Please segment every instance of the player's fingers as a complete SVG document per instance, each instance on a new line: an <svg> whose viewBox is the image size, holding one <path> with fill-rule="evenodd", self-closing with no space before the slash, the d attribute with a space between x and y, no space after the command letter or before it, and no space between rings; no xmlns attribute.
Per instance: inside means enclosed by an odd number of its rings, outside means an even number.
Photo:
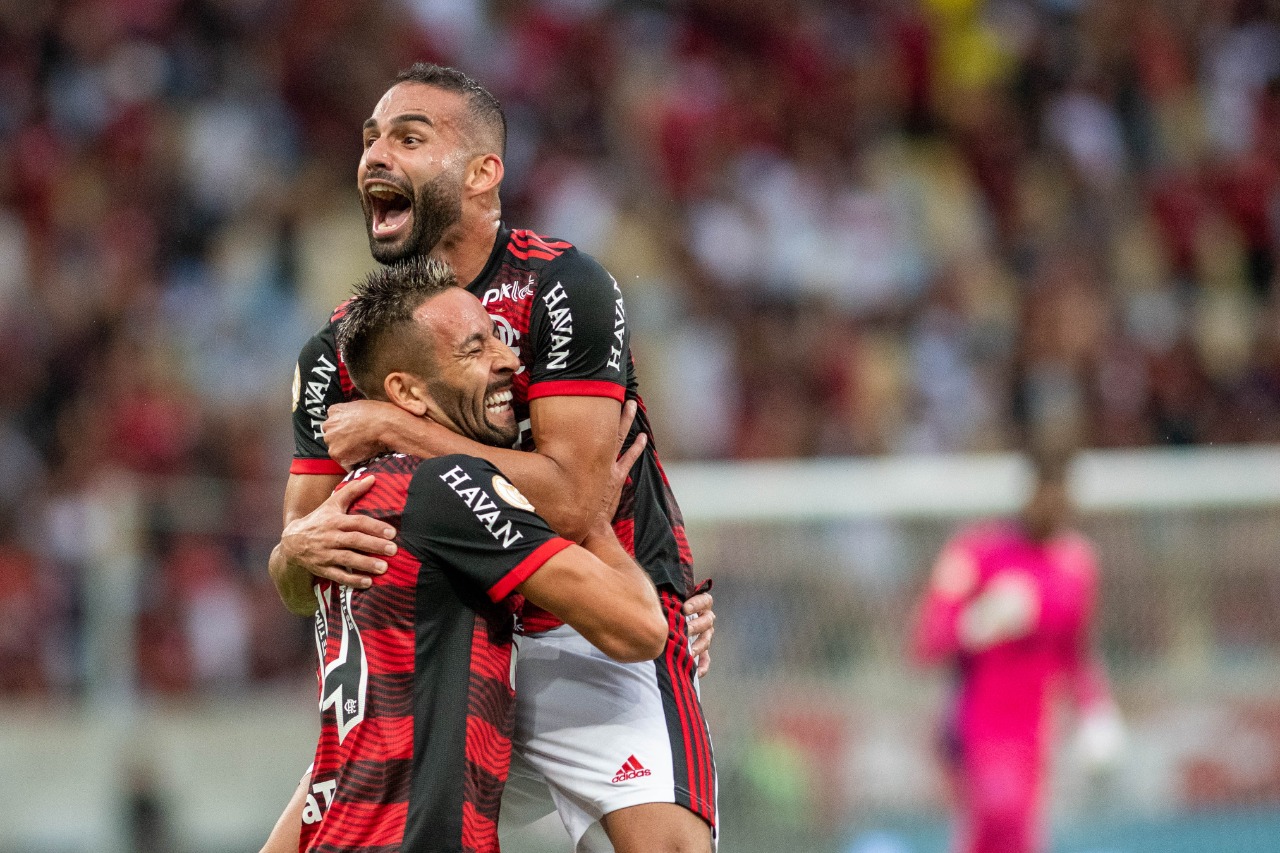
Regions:
<svg viewBox="0 0 1280 853"><path fill-rule="evenodd" d="M324 578L354 589L368 589L372 584L372 579L369 575L349 572L333 567L328 567L322 570L317 571L316 576L320 578Z"/></svg>
<svg viewBox="0 0 1280 853"><path fill-rule="evenodd" d="M619 457L616 464L620 468L624 475L631 470L642 454L647 443L647 434L639 433L632 445Z"/></svg>
<svg viewBox="0 0 1280 853"><path fill-rule="evenodd" d="M385 540L394 539L396 535L396 529L385 522L368 516L357 514L345 514L332 518L328 524L330 529L344 533L359 533ZM380 545L376 550L381 553L382 549Z"/></svg>
<svg viewBox="0 0 1280 853"><path fill-rule="evenodd" d="M625 402L622 408L621 417L619 422L617 438L619 450L622 447L629 433L637 411L638 406L636 401L632 399Z"/></svg>
<svg viewBox="0 0 1280 853"><path fill-rule="evenodd" d="M682 608L682 612L687 615L699 614L703 612L710 611L714 603L714 599L711 593L704 592L692 596L685 601Z"/></svg>
<svg viewBox="0 0 1280 853"><path fill-rule="evenodd" d="M697 674L699 678L704 677L709 670L711 663L709 650L698 655L696 660L697 664Z"/></svg>
<svg viewBox="0 0 1280 853"><path fill-rule="evenodd" d="M372 534L356 531L348 531L334 536L330 547L334 550L345 552L357 552L373 556L390 556L395 554L398 549L396 543L376 534Z"/></svg>
<svg viewBox="0 0 1280 853"><path fill-rule="evenodd" d="M710 628L692 637L691 652L696 658L709 652L714 632L714 628Z"/></svg>
<svg viewBox="0 0 1280 853"><path fill-rule="evenodd" d="M386 570L385 561L352 552L343 552L333 561L315 568L316 576L328 579L353 588L368 588L372 582L371 576L383 574Z"/></svg>
<svg viewBox="0 0 1280 853"><path fill-rule="evenodd" d="M375 480L375 475L369 474L358 479L348 482L341 488L336 490L329 498L331 505L345 513L349 510L352 504L371 489Z"/></svg>
<svg viewBox="0 0 1280 853"><path fill-rule="evenodd" d="M691 635L696 634L701 634L711 630L715 622L715 613L709 610L687 617L688 630Z"/></svg>

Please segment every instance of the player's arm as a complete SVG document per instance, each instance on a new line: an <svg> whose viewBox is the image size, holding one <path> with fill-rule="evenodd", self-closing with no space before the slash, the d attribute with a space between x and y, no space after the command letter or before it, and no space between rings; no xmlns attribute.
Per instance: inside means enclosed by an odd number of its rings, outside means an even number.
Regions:
<svg viewBox="0 0 1280 853"><path fill-rule="evenodd" d="M346 472L331 459L321 431L327 408L346 398L340 379L341 373L332 320L305 344L300 354L295 372L292 420L295 450L284 497L282 538L269 555L268 571L284 604L293 613L310 616L316 605L310 588L313 574L356 587L369 586L369 578L356 573L385 571L385 562L373 556L394 553L394 545L387 541L396 534L388 525L363 516L347 515L346 510L372 483L353 482L336 495L332 492Z"/></svg>
<svg viewBox="0 0 1280 853"><path fill-rule="evenodd" d="M574 545L559 552L516 588L531 602L552 613L575 629L607 656L623 662L650 661L661 654L666 644L668 629L653 582L619 544L610 528L589 534L583 546Z"/></svg>
<svg viewBox="0 0 1280 853"><path fill-rule="evenodd" d="M950 659L961 651L959 628L961 613L978 587L978 565L973 555L961 542L950 542L941 552L932 569L927 587L917 611L913 634L913 645L916 658L923 663L932 664Z"/></svg>
<svg viewBox="0 0 1280 853"><path fill-rule="evenodd" d="M616 457L616 429L623 412L621 402L608 397L560 396L536 399L529 405L536 452L486 446L386 402L362 400L333 406L323 432L333 454L346 466L386 449L428 458L459 454L483 458L500 468L534 504L552 529L571 541L580 541L585 537L593 516L609 489L611 467Z"/></svg>
<svg viewBox="0 0 1280 853"><path fill-rule="evenodd" d="M1094 618L1097 596L1097 562L1092 550L1086 543L1081 543L1083 549L1076 562L1085 579L1079 588L1083 615L1076 623L1076 629L1066 634L1063 670L1069 695L1074 701L1078 716L1074 741L1077 757L1086 769L1095 772L1102 771L1114 765L1124 752L1128 738L1122 715L1112 697L1105 667L1094 640Z"/></svg>
<svg viewBox="0 0 1280 853"><path fill-rule="evenodd" d="M372 475L352 481L341 489L333 491L342 478L337 475L305 475L291 474L286 486L284 505L284 527L281 538L270 554L268 570L282 600L290 611L299 615L310 615L315 611L316 603L312 590L313 577L322 577L356 588L367 588L372 582L369 575L385 573L387 563L381 557L395 554L395 529L386 523L364 515L348 513L350 506L371 487L374 480Z"/></svg>
<svg viewBox="0 0 1280 853"><path fill-rule="evenodd" d="M303 777L286 807L278 819L260 853L298 853L300 842L300 833L303 811L311 780L311 773L309 769Z"/></svg>
<svg viewBox="0 0 1280 853"><path fill-rule="evenodd" d="M622 661L649 660L662 653L668 630L653 583L621 548L603 520L589 538L591 546L608 557L607 563L587 549L556 535L522 494L492 464L475 457L451 456L425 461L414 474L402 518L401 539L411 555L455 573L484 589L490 600L499 603L516 591L571 625L605 653Z"/></svg>

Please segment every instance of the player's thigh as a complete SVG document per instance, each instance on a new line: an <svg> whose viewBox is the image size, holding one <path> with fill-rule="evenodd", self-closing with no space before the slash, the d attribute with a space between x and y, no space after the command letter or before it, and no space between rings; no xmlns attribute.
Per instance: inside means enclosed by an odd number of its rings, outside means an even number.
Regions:
<svg viewBox="0 0 1280 853"><path fill-rule="evenodd" d="M670 663L678 654L642 664L622 664L609 660L568 628L521 639L517 665L517 718L514 746L547 778L566 827L579 846L600 833L597 824L608 813L644 804L674 804L702 814L707 824L715 820L715 771L710 742L693 682L691 665L673 674Z"/></svg>
<svg viewBox="0 0 1280 853"><path fill-rule="evenodd" d="M1046 769L1034 738L1017 738L986 739L967 744L963 762L965 798L971 811L1004 821L1013 821L1015 816L1025 816L1034 812L1038 797L1041 779Z"/></svg>
<svg viewBox="0 0 1280 853"><path fill-rule="evenodd" d="M649 803L615 810L601 818L601 824L613 844L615 853L713 853L712 828L701 818L682 806L671 803Z"/></svg>
<svg viewBox="0 0 1280 853"><path fill-rule="evenodd" d="M546 780L524 757L519 751L513 750L508 778L503 792L499 822L499 837L506 837L522 831L532 824L558 810Z"/></svg>

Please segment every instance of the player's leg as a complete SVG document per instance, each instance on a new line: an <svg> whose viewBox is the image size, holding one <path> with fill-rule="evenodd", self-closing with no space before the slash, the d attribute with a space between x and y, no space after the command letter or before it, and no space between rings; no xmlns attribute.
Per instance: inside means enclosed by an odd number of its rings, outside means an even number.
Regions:
<svg viewBox="0 0 1280 853"><path fill-rule="evenodd" d="M706 850L714 846L713 828L716 817L716 778L711 745L697 693L695 671L678 598L663 595L672 630L667 650L657 661L622 665L605 657L567 627L523 640L517 662L517 716L514 745L547 779L561 817L579 853L604 853L613 849L601 827L608 827L620 850L644 850L648 853Z"/></svg>
<svg viewBox="0 0 1280 853"><path fill-rule="evenodd" d="M605 815L600 822L616 853L712 853L714 848L711 827L707 822L686 808L672 803L650 803L618 809Z"/></svg>
<svg viewBox="0 0 1280 853"><path fill-rule="evenodd" d="M966 844L962 849L970 853L1035 853L1040 849L1038 819L1039 764L1034 743L1017 740L1002 740L966 745L965 753L963 801Z"/></svg>
<svg viewBox="0 0 1280 853"><path fill-rule="evenodd" d="M500 840L504 841L509 838L518 837L532 824L556 812L557 808L545 778L526 760L521 752L513 745L509 775L504 787L498 824Z"/></svg>
<svg viewBox="0 0 1280 853"><path fill-rule="evenodd" d="M308 769L274 827L260 853L297 853L300 843L300 836L303 810L311 779L310 769Z"/></svg>

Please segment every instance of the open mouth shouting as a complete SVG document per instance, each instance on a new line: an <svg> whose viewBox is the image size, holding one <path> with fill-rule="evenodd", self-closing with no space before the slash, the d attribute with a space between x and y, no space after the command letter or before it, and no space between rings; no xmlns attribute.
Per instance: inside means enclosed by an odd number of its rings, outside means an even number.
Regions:
<svg viewBox="0 0 1280 853"><path fill-rule="evenodd" d="M378 241L394 239L407 233L412 226L413 214L413 203L409 191L384 180L370 180L365 182L364 191L368 222L371 236Z"/></svg>

